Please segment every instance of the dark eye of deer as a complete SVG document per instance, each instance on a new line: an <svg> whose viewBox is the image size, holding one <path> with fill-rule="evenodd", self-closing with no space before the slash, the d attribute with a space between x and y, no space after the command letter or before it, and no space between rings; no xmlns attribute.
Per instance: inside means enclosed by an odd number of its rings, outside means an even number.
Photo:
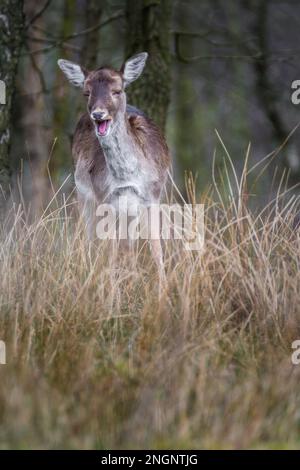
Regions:
<svg viewBox="0 0 300 470"><path fill-rule="evenodd" d="M83 96L89 97L90 96L90 92L87 90L86 91L85 90L83 94L85 95Z"/></svg>
<svg viewBox="0 0 300 470"><path fill-rule="evenodd" d="M115 90L112 92L114 96L117 96L121 94L121 90Z"/></svg>

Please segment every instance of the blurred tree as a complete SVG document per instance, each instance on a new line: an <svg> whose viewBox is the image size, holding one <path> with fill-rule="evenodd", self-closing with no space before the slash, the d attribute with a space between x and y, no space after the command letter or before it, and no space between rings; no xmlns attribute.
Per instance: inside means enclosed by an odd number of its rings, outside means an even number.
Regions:
<svg viewBox="0 0 300 470"><path fill-rule="evenodd" d="M8 196L10 179L9 150L10 144L10 133L12 101L15 80L20 50L23 29L24 25L23 4L23 0L2 0L0 7L0 79L4 81L6 86L6 104L0 104L0 213L4 212L5 200Z"/></svg>
<svg viewBox="0 0 300 470"><path fill-rule="evenodd" d="M34 54L35 44L28 33L26 44L27 53L22 72L22 95L18 112L18 116L13 115L15 120L21 119L21 127L24 133L26 149L26 156L29 160L29 173L30 177L29 181L24 181L26 185L23 190L30 202L31 212L31 216L35 216L40 214L49 198L50 190L49 178L46 171L49 154L49 146L45 142L45 116L48 112L46 104L46 93L47 87L45 78L42 71L45 63L45 58L43 54ZM24 4L24 12L27 20L26 23L34 24L34 28L45 28L44 15L37 15L36 0L27 0Z"/></svg>
<svg viewBox="0 0 300 470"><path fill-rule="evenodd" d="M126 22L127 26L126 43L126 57L145 51L149 53L149 57L147 65L141 79L129 87L128 92L128 96L129 102L139 107L143 110L159 125L163 128L165 127L167 111L170 99L171 82L170 69L171 56L170 55L170 43L169 39L172 4L171 0L127 0L126 5Z"/></svg>
<svg viewBox="0 0 300 470"><path fill-rule="evenodd" d="M257 95L260 100L265 113L270 122L275 143L280 147L286 142L282 152L278 156L274 162L279 169L278 176L279 180L281 179L283 170L287 170L289 174L289 183L292 185L299 183L300 169L298 152L294 154L296 160L296 164L294 168L290 164L289 156L293 150L292 141L286 141L289 132L281 112L278 107L279 97L274 86L268 60L271 52L269 46L269 14L270 2L267 1L259 3L255 2L256 9L255 22L254 20L253 30L257 43L257 51L252 51L258 53L258 58L254 62L254 66L256 74L256 85Z"/></svg>
<svg viewBox="0 0 300 470"><path fill-rule="evenodd" d="M51 175L54 175L55 178L59 178L60 182L65 178L65 174L72 166L72 162L70 149L70 145L72 137L73 125L75 115L78 111L78 103L74 100L74 96L79 92L70 88L56 63L55 66L55 90L53 104L53 121L52 125L54 137L59 139L59 144L56 150L55 158L51 159L49 167ZM73 34L76 28L76 23L79 15L77 9L74 9L74 5L73 0L63 0L60 5L61 9L61 20L58 25L59 36L63 38L68 37ZM71 60L75 62L80 62L83 51L79 52L75 50L67 48L63 41L58 47L57 58L63 58Z"/></svg>
<svg viewBox="0 0 300 470"><path fill-rule="evenodd" d="M102 2L98 0L86 0L85 11L85 30L92 30L84 36L84 41L82 49L81 58L81 62L87 69L91 69L96 68L97 64L97 55L98 51L99 39L100 28L94 29L95 25L99 24L101 19L102 14L103 6Z"/></svg>

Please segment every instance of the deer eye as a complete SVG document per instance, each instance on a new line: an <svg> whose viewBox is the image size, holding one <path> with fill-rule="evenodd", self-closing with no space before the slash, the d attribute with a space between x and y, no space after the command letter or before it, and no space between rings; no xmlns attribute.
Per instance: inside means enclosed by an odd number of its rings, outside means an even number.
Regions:
<svg viewBox="0 0 300 470"><path fill-rule="evenodd" d="M121 94L122 90L113 90L112 93L114 96L117 96Z"/></svg>
<svg viewBox="0 0 300 470"><path fill-rule="evenodd" d="M85 90L83 93L84 96L89 97L90 95L90 91L89 90Z"/></svg>

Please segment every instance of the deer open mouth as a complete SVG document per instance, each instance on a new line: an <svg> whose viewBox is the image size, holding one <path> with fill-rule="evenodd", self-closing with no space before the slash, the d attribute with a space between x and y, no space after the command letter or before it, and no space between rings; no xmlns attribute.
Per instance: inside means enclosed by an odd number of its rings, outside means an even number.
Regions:
<svg viewBox="0 0 300 470"><path fill-rule="evenodd" d="M106 136L108 133L110 127L111 121L111 119L107 119L107 120L96 121L96 125L97 133L99 136Z"/></svg>

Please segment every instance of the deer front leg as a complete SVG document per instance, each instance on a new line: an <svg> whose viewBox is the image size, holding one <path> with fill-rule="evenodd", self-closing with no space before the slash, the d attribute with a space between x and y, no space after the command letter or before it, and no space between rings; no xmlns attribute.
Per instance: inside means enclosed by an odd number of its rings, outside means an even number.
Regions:
<svg viewBox="0 0 300 470"><path fill-rule="evenodd" d="M85 198L82 194L78 192L78 200L82 217L85 224L86 231L89 241L94 241L96 238L96 201L94 200Z"/></svg>
<svg viewBox="0 0 300 470"><path fill-rule="evenodd" d="M160 239L151 239L150 242L150 246L151 252L157 268L159 276L160 292L161 294L161 288L166 285L166 278L164 264L162 247L161 244Z"/></svg>

